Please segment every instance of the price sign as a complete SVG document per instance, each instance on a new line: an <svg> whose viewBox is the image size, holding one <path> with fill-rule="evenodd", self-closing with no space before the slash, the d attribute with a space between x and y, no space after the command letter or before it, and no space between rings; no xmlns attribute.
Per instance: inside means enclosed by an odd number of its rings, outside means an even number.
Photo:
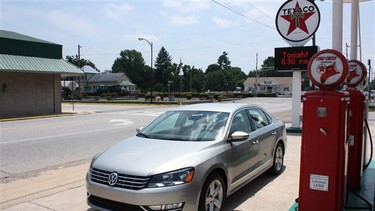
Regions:
<svg viewBox="0 0 375 211"><path fill-rule="evenodd" d="M318 50L318 46L309 46L307 47L301 47L279 48L275 48L275 70L293 70L291 69L307 70L308 64L310 60L313 56Z"/></svg>

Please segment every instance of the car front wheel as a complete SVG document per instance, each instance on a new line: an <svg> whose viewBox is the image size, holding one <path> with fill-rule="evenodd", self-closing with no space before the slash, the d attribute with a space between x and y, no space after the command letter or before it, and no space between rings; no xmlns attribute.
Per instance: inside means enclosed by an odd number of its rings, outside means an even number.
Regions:
<svg viewBox="0 0 375 211"><path fill-rule="evenodd" d="M278 143L276 147L276 149L274 153L273 164L273 165L270 170L271 173L275 175L278 175L282 173L284 161L284 148L282 144L280 143Z"/></svg>
<svg viewBox="0 0 375 211"><path fill-rule="evenodd" d="M199 204L199 211L220 211L221 208L224 202L226 196L225 185L225 184L221 176L217 174L211 174L213 175L209 176L204 185L201 194Z"/></svg>

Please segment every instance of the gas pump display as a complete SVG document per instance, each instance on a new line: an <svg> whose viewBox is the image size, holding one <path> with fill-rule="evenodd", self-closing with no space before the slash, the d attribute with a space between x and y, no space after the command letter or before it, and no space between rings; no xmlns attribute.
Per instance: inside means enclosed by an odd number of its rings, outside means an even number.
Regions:
<svg viewBox="0 0 375 211"><path fill-rule="evenodd" d="M335 89L344 82L348 74L348 64L345 58L340 52L333 50L324 50L315 54L310 61L308 67L308 73L311 80L321 90L307 92L303 97L303 111L301 153L300 174L299 191L298 210L303 211L311 211L322 210L339 211L343 210L346 190L346 184L348 143L347 142L348 133L347 129L348 117L349 96L348 92L336 91Z"/></svg>

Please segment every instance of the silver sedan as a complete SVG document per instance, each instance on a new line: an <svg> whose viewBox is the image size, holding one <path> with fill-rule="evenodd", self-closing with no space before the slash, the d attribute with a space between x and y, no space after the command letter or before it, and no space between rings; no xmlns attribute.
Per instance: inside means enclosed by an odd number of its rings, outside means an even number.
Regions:
<svg viewBox="0 0 375 211"><path fill-rule="evenodd" d="M285 125L259 106L233 103L211 103L182 106L166 112L157 118L144 128L137 130L137 135L123 141L104 151L97 154L93 159L87 174L86 182L87 192L87 201L90 206L102 210L186 210L191 211L202 210L219 211L228 196L267 170L274 174L280 174L283 170L284 155L287 142Z"/></svg>

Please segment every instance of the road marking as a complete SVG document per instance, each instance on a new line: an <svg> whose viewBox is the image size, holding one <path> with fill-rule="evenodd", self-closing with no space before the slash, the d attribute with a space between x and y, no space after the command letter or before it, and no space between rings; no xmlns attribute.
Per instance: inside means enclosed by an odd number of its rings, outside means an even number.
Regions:
<svg viewBox="0 0 375 211"><path fill-rule="evenodd" d="M123 126L133 124L133 122L128 120L122 119L112 119L108 122L110 123L119 122L118 124L113 124L116 126Z"/></svg>
<svg viewBox="0 0 375 211"><path fill-rule="evenodd" d="M17 140L5 142L0 143L0 145L4 145L20 143L32 141L44 142L43 141L42 139L46 139L50 140L51 138L55 138L69 136L77 135L81 134L90 133L95 133L105 131L116 130L120 129L117 127L115 128L109 128L99 129L84 131L69 133L60 134L56 135L46 136L33 138ZM127 125L124 127L128 127L132 126L137 127L142 125L143 124L136 125L132 124L134 125Z"/></svg>

